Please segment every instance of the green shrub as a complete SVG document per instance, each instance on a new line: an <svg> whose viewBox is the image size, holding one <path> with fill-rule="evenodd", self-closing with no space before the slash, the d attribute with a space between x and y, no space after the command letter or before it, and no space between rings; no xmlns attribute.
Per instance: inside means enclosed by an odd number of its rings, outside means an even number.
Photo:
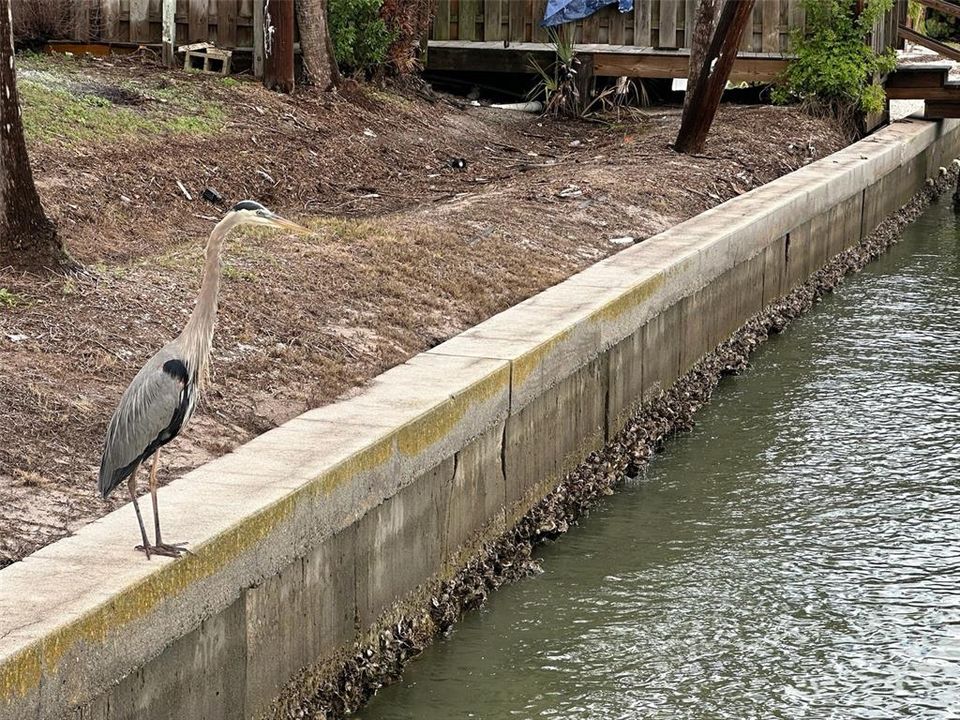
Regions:
<svg viewBox="0 0 960 720"><path fill-rule="evenodd" d="M346 71L367 71L383 63L393 39L393 34L389 31L380 15L382 0L330 0L329 7L330 30L334 48L335 57L339 66Z"/></svg>
<svg viewBox="0 0 960 720"><path fill-rule="evenodd" d="M948 40L956 39L960 32L960 21L956 18L944 15L931 10L926 16L924 22L924 27L927 35L933 39Z"/></svg>
<svg viewBox="0 0 960 720"><path fill-rule="evenodd" d="M908 16L912 29L921 34L926 34L925 19L926 13L926 9L921 3L916 0L908 0Z"/></svg>
<svg viewBox="0 0 960 720"><path fill-rule="evenodd" d="M821 110L828 110L844 120L851 120L857 111L878 112L883 110L885 97L882 88L875 83L875 76L893 71L896 65L895 54L891 49L879 55L864 42L875 21L892 7L893 0L868 0L859 18L854 16L853 4L845 0L804 0L806 15L806 32L794 36L795 58L789 65L773 93L773 101L781 104L798 100Z"/></svg>

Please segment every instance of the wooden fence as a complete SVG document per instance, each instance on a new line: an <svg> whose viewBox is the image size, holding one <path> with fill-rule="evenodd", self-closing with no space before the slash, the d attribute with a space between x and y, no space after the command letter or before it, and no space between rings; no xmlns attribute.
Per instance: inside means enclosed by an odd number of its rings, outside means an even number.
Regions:
<svg viewBox="0 0 960 720"><path fill-rule="evenodd" d="M592 16L576 22L575 39L576 43L667 49L688 49L691 43L696 0L635 0L632 12L620 13L615 5L608 6ZM547 31L538 25L544 16L546 0L437 0L431 40L543 42L548 40ZM793 30L802 30L804 23L803 0L757 0L750 25L739 48L743 51L772 54L790 54ZM872 41L878 48L892 45L896 28L895 13L889 13L875 28Z"/></svg>
<svg viewBox="0 0 960 720"><path fill-rule="evenodd" d="M255 26L260 22L258 6L265 0L87 0L77 18L76 40L147 44L162 43L163 4L174 7L176 34L174 45L205 41L227 48L253 48L255 44ZM696 0L635 0L633 11L621 14L613 4L576 24L575 39L578 43L665 49L690 48ZM546 0L437 0L430 40L546 42L548 33L538 25L543 17ZM740 46L741 51L778 55L790 54L793 30L802 29L804 22L803 0L757 0L753 12L752 23ZM877 49L891 46L896 40L897 14L895 9L876 24L871 42ZM275 3L294 0L268 0Z"/></svg>
<svg viewBox="0 0 960 720"><path fill-rule="evenodd" d="M255 0L167 0L174 4L176 35L174 45L207 41L224 48L252 48L254 44L254 26ZM96 40L119 43L160 44L162 40L163 0L96 0L77 19L76 41ZM292 2L292 0L271 0L275 2Z"/></svg>

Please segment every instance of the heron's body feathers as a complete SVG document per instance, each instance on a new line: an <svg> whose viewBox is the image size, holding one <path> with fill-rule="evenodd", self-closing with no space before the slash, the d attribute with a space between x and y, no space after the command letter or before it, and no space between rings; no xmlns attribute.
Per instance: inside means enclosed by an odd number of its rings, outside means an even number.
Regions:
<svg viewBox="0 0 960 720"><path fill-rule="evenodd" d="M307 234L311 230L281 218L254 201L242 201L234 206L215 226L207 242L201 286L194 308L182 333L147 361L124 392L108 426L98 483L100 494L105 497L163 445L176 437L192 416L207 370L216 320L220 275L220 255L225 238L231 230L241 224L267 226ZM161 544L157 518L157 544L150 549L133 492L133 503L137 511L145 552L164 550L178 556L181 551ZM156 509L156 487L154 482L150 487Z"/></svg>
<svg viewBox="0 0 960 720"><path fill-rule="evenodd" d="M192 415L197 399L196 371L191 371L177 340L163 348L147 361L124 392L109 424L97 487L104 498L158 448L176 437Z"/></svg>

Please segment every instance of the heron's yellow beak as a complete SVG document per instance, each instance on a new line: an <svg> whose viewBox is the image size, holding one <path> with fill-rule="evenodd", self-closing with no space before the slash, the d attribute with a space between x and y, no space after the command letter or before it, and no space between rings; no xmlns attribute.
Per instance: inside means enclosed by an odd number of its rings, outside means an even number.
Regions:
<svg viewBox="0 0 960 720"><path fill-rule="evenodd" d="M313 231L305 227L274 214L270 219L273 225L277 228L290 231L299 234L307 235L312 234Z"/></svg>

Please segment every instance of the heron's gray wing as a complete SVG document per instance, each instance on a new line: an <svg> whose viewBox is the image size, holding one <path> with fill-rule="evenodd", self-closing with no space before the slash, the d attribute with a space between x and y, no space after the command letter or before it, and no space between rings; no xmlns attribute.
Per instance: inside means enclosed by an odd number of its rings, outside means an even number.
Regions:
<svg viewBox="0 0 960 720"><path fill-rule="evenodd" d="M189 377L184 363L163 349L148 361L124 392L108 427L98 484L101 494L105 497L124 479L132 473L138 463L150 455L159 447L177 435L188 413L190 402Z"/></svg>

